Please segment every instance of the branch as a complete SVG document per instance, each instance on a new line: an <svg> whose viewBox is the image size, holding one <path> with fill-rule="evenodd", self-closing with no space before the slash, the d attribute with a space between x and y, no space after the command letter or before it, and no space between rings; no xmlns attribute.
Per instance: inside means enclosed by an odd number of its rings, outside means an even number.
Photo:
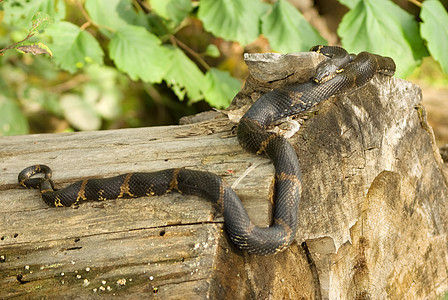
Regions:
<svg viewBox="0 0 448 300"><path fill-rule="evenodd" d="M76 3L82 14L87 21L87 22L82 25L80 29L85 30L88 26L92 25L97 28L103 28L108 30L114 33L116 30L110 27L103 25L101 25L92 20L87 12L84 7L80 0L77 0Z"/></svg>
<svg viewBox="0 0 448 300"><path fill-rule="evenodd" d="M203 67L208 71L211 67L204 61L200 54L199 54L192 49L188 46L182 42L173 35L172 36L171 34L170 39L173 44L173 45L177 45L184 50L194 57L201 65Z"/></svg>
<svg viewBox="0 0 448 300"><path fill-rule="evenodd" d="M416 0L408 0L408 1L421 8L422 7L422 3Z"/></svg>
<svg viewBox="0 0 448 300"><path fill-rule="evenodd" d="M72 89L81 84L88 81L89 77L84 74L79 74L72 77L69 80L54 86L50 88L50 91L59 94Z"/></svg>
<svg viewBox="0 0 448 300"><path fill-rule="evenodd" d="M32 29L25 38L20 41L15 43L11 45L6 47L7 48L0 49L0 55L4 55L1 53L7 50L15 48L20 44L32 37L35 34Z"/></svg>

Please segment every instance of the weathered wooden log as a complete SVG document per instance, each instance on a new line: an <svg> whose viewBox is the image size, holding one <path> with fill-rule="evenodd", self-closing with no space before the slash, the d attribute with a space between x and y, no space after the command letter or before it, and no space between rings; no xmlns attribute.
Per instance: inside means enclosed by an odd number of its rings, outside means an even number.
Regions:
<svg viewBox="0 0 448 300"><path fill-rule="evenodd" d="M274 169L268 159L243 151L233 133L235 124L226 117L236 120L260 94L280 85L308 79L315 66L322 58L313 53L284 56L278 55L248 56L251 75L228 111L210 120L188 125L107 131L6 137L0 137L0 164L3 175L0 179L0 298L20 297L42 297L91 298L115 295L125 298L148 297L175 299L233 298L238 299L294 299L413 298L433 298L447 291L448 248L447 175L422 106L420 88L406 81L379 75L364 87L350 94L331 98L320 105L319 110L308 114L300 132L290 139L296 150L304 172L303 199L300 208L297 241L283 253L265 257L253 256L236 249L226 238L222 219L211 204L197 197L174 194L158 197L83 203L76 208L49 208L42 202L38 191L19 188L16 175L25 167L38 163L48 164L54 171L53 178L59 188L83 178L111 176L127 172L152 171L181 166L214 172L221 176L230 184L237 182L235 187L256 225L269 225L271 212L268 195Z"/></svg>

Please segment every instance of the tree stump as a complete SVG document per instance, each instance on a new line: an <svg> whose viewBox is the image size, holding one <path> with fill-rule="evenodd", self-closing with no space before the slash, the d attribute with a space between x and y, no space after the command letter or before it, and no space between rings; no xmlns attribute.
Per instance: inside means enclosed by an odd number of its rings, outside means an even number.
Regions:
<svg viewBox="0 0 448 300"><path fill-rule="evenodd" d="M434 141L432 130L427 123L419 88L407 81L378 75L369 84L349 94L333 97L302 117L306 119L299 133L290 139L297 152L303 171L304 182L296 242L283 253L263 257L250 255L237 249L229 242L223 229L223 220L211 204L197 197L172 194L156 197L83 203L75 208L48 208L41 199L38 191L21 189L17 183L17 175L25 167L38 163L47 164L53 169L53 178L59 188L83 178L113 176L121 173L151 171L182 166L216 173L233 185L256 225L269 225L272 210L268 198L274 168L268 159L243 151L234 135L235 122L261 94L272 88L309 79L315 67L323 58L315 53L286 55L270 54L246 56L251 75L229 109L222 113L212 114L212 119L188 125L92 132L0 137L0 158L3 174L0 178L0 283L0 298L24 297L37 298L96 298L116 296L124 298L150 297L164 299L354 299L375 299L434 298L448 291L448 251L447 172Z"/></svg>

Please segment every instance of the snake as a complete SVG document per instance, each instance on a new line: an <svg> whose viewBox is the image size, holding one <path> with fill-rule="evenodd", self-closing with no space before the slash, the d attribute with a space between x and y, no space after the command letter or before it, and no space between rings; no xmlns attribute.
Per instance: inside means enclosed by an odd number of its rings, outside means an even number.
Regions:
<svg viewBox="0 0 448 300"><path fill-rule="evenodd" d="M298 228L298 218L302 187L302 173L296 152L288 140L281 135L267 130L269 125L278 120L307 111L322 101L334 95L341 94L361 87L371 80L376 73L393 76L396 67L392 58L366 52L362 52L356 55L350 54L342 47L317 45L309 50L325 55L327 59L317 66L315 76L305 83L289 84L264 93L240 119L236 131L237 138L241 146L250 152L267 156L273 163L275 170L273 181L273 220L270 226L265 227L257 226L251 221L244 206L236 193L223 179L214 173L183 168L175 168L152 172L134 172L106 178L92 178L80 180L62 189L56 189L52 177L52 171L48 166L41 164L30 166L21 171L18 176L19 183L22 187L40 189L41 197L46 204L53 207L77 205L83 201L101 201L110 199L165 195L169 192L200 196L214 203L220 211L224 219L224 226L231 241L240 249L258 255L264 255L278 253L288 248L294 240Z"/></svg>

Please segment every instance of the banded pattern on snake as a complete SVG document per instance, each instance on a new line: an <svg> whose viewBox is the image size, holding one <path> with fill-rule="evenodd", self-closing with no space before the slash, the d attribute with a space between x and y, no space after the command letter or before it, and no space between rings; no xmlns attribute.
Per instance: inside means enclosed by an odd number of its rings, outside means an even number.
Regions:
<svg viewBox="0 0 448 300"><path fill-rule="evenodd" d="M232 241L241 249L260 255L276 253L284 250L293 242L297 229L297 222L302 186L302 177L299 162L295 151L287 139L275 133L265 131L268 125L279 119L306 111L327 98L365 85L378 72L392 77L395 71L395 62L390 58L364 52L357 55L349 54L341 47L317 46L310 49L331 58L318 66L315 78L305 83L281 87L264 94L258 99L240 120L237 130L237 138L242 147L254 153L267 155L273 162L275 169L275 207L272 226L264 228L255 226L251 221L238 196L220 177L212 173L179 168L147 173L129 173L110 178L90 179L81 180L61 190L56 190L51 178L52 172L48 166L36 165L25 168L18 176L19 184L24 187L40 189L43 200L50 206L69 206L90 200L101 200L159 195L174 191L186 194L199 195L216 204L223 213L226 231ZM45 177L33 177L39 173L43 173Z"/></svg>

